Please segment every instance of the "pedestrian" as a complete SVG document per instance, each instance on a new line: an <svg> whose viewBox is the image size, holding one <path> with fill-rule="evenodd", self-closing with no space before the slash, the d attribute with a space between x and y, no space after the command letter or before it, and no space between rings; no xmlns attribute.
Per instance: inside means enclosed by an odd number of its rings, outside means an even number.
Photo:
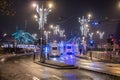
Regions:
<svg viewBox="0 0 120 80"><path fill-rule="evenodd" d="M35 46L33 56L33 60L35 60L37 49L36 51L36 47Z"/></svg>
<svg viewBox="0 0 120 80"><path fill-rule="evenodd" d="M79 52L81 56L82 50L82 45L79 46Z"/></svg>

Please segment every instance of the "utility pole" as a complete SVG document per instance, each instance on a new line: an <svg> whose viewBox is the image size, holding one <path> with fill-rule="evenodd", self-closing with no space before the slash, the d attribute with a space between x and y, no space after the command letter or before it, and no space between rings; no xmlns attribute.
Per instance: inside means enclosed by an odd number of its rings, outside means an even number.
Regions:
<svg viewBox="0 0 120 80"><path fill-rule="evenodd" d="M46 7L45 9L42 1L42 6L43 7L39 8L39 5L33 4L34 7L36 7L36 11L38 14L38 16L35 15L34 18L35 16L37 23L38 21L40 32L40 43L39 41L40 45L40 62L44 63L45 61L45 54L43 52L43 36L44 24L47 23L47 14L48 16L49 12L51 12L50 8L53 6L50 4L48 10Z"/></svg>

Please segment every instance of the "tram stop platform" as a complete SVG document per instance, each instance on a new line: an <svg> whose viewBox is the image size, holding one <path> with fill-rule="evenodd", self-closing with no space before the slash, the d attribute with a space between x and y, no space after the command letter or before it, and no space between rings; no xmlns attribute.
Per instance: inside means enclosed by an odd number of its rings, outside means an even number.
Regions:
<svg viewBox="0 0 120 80"><path fill-rule="evenodd" d="M43 65L44 66L53 68L58 69L74 69L78 68L74 65L66 64L62 62L59 62L51 60L45 60L45 62L43 63L39 61L36 61L34 62L40 65Z"/></svg>

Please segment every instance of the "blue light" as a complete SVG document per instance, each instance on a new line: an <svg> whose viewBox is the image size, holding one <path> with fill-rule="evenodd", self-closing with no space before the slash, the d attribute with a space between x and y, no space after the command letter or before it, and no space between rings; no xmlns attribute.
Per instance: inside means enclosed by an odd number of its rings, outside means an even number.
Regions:
<svg viewBox="0 0 120 80"><path fill-rule="evenodd" d="M49 52L50 54L50 48L47 46L45 46L44 51L44 53L48 54Z"/></svg>
<svg viewBox="0 0 120 80"><path fill-rule="evenodd" d="M45 51L47 54L48 52L48 48L46 46Z"/></svg>
<svg viewBox="0 0 120 80"><path fill-rule="evenodd" d="M94 40L90 40L90 45L93 46L94 44Z"/></svg>
<svg viewBox="0 0 120 80"><path fill-rule="evenodd" d="M94 44L94 41L92 40L90 40L90 44Z"/></svg>
<svg viewBox="0 0 120 80"><path fill-rule="evenodd" d="M95 22L95 25L98 25L98 22Z"/></svg>
<svg viewBox="0 0 120 80"><path fill-rule="evenodd" d="M62 40L59 44L60 52L61 53L63 54L64 52L64 42Z"/></svg>
<svg viewBox="0 0 120 80"><path fill-rule="evenodd" d="M93 26L97 26L99 23L95 21L93 22L92 23Z"/></svg>
<svg viewBox="0 0 120 80"><path fill-rule="evenodd" d="M70 55L71 60L73 57L73 55Z"/></svg>
<svg viewBox="0 0 120 80"><path fill-rule="evenodd" d="M62 41L59 45L60 47L64 47L64 43Z"/></svg>
<svg viewBox="0 0 120 80"><path fill-rule="evenodd" d="M57 61L57 58L52 58L53 61Z"/></svg>

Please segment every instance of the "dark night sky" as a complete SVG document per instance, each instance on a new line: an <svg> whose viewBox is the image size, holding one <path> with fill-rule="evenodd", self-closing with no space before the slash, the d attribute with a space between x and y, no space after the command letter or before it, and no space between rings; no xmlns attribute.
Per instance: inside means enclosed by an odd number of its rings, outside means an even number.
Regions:
<svg viewBox="0 0 120 80"><path fill-rule="evenodd" d="M48 25L52 24L56 24L60 25L61 29L65 29L67 34L70 34L72 32L78 32L80 31L79 27L80 25L78 21L78 17L87 16L88 13L91 13L93 15L93 19L95 19L99 21L104 21L105 17L107 17L109 19L120 19L120 11L117 6L119 0L51 0L54 4L54 7L52 11L48 16L48 24L44 27L48 27ZM1 11L0 14L0 32L4 32L10 34L15 32L17 25L19 28L20 29L24 29L25 21L26 19L27 21L27 31L31 33L37 33L39 32L38 27L38 25L36 21L34 21L33 16L36 12L35 11L31 6L31 5L33 1L31 0L11 0L14 1L14 8L16 12L15 16L10 16L2 15ZM119 23L113 22L112 21L110 25L112 25L111 27L115 26ZM106 32L107 31L105 27L105 30L100 25L99 27L100 29L105 31ZM50 0L48 0L45 2L44 3L46 4L47 1L49 1ZM108 26L107 24L106 27Z"/></svg>

